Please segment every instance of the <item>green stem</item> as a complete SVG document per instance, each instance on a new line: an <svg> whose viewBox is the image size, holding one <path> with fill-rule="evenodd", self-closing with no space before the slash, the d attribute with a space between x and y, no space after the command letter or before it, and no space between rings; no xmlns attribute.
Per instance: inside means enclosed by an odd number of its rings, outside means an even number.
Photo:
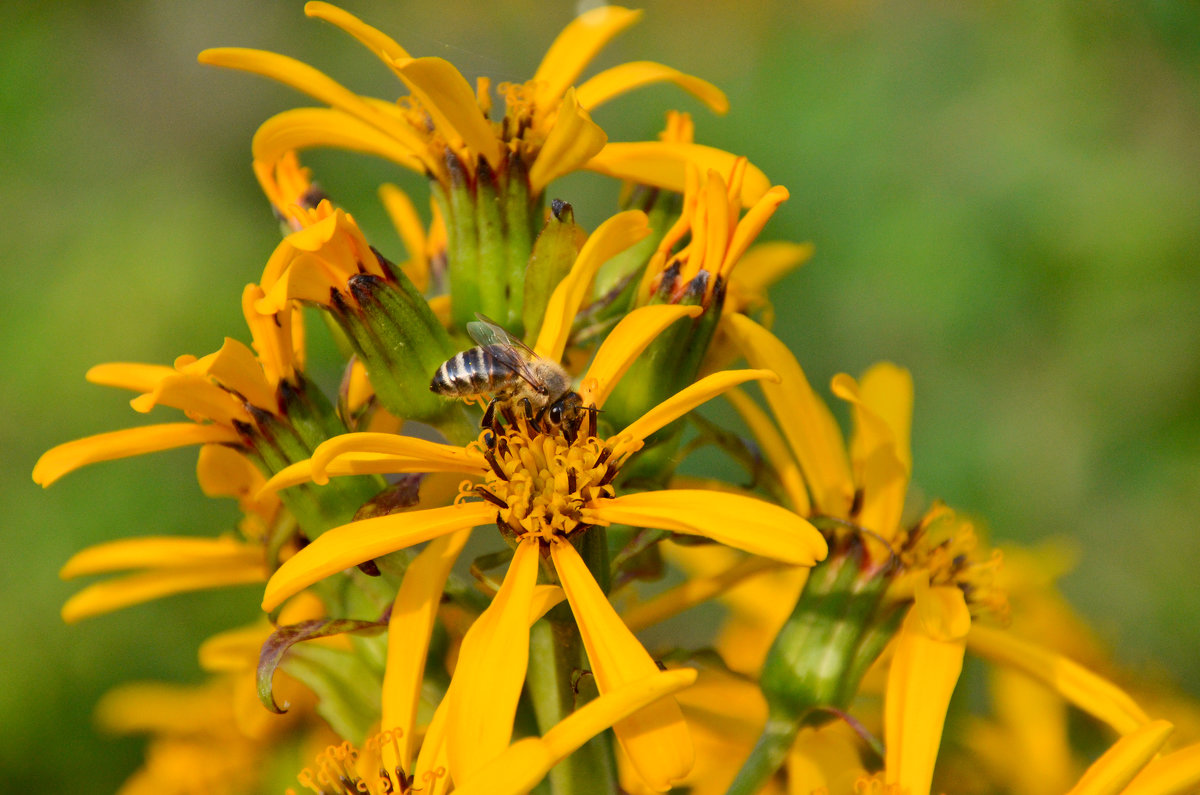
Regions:
<svg viewBox="0 0 1200 795"><path fill-rule="evenodd" d="M782 766L799 730L800 721L784 720L772 717L768 721L758 741L727 791L725 795L754 795L759 792L775 772Z"/></svg>
<svg viewBox="0 0 1200 795"><path fill-rule="evenodd" d="M581 669L582 647L580 635L573 621L542 620L531 628L530 654L527 683L540 730L543 734L575 709L576 693L573 677ZM583 795L616 791L616 768L611 743L606 732L596 737L551 769L548 777L553 795Z"/></svg>

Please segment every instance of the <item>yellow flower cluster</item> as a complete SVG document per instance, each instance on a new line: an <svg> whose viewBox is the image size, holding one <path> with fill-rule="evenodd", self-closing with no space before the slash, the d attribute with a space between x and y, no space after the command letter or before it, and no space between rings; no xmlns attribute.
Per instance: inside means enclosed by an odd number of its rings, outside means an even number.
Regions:
<svg viewBox="0 0 1200 795"><path fill-rule="evenodd" d="M67 622L198 589L262 583L261 620L210 639L199 652L211 682L194 689L141 683L110 694L98 709L106 727L155 737L125 792L258 792L281 788L266 772L294 748L315 749L296 782L314 793L730 793L1058 792L1163 795L1200 787L1200 744L1161 754L1175 725L1188 727L1186 709L1156 721L1093 645L1081 655L1058 629L1080 625L1057 598L1042 555L993 551L968 517L910 494L913 382L907 370L886 362L830 383L854 423L848 440L794 356L773 332L768 286L811 254L806 244L754 242L789 194L744 157L696 143L691 117L672 111L658 141L610 142L589 111L653 82L677 85L717 114L729 109L724 93L704 80L647 60L621 64L579 80L597 52L641 13L608 5L584 12L560 33L527 83L471 84L444 58L414 56L386 34L329 3L308 2L305 11L356 38L398 78L406 93L392 100L359 95L314 68L279 54L245 49L205 50L200 62L268 76L321 103L270 117L253 137L254 172L285 234L241 299L250 345L228 338L214 354L179 357L171 366L114 362L93 368L88 380L133 391L136 412L162 405L182 411L185 421L120 430L65 443L45 453L32 474L44 487L85 464L199 444L198 482L207 495L237 498L244 516L237 533L211 538L132 537L84 549L65 564L62 577L132 572L86 586L62 608ZM313 180L298 153L329 146L381 156L428 179L429 218L397 187L383 186L380 196L408 251L395 264ZM585 169L652 197L642 209L620 211L588 233L575 226L569 203L545 198L555 179ZM320 315L346 359L343 382L329 389L305 371L305 316ZM750 487L682 472L692 451L711 442L750 472ZM968 650L990 662L991 709L952 704ZM1086 712L1111 748L1090 762L1066 730L1067 707ZM718 624L666 625L650 644L635 634L710 600L727 607ZM718 396L730 402L741 422L717 423L696 410ZM1054 604L1060 623L1030 632L1028 621Z"/></svg>

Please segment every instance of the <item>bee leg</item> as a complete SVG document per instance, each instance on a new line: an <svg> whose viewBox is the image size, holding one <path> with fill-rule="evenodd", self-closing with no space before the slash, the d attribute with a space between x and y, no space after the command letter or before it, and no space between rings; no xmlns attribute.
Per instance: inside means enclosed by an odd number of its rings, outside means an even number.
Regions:
<svg viewBox="0 0 1200 795"><path fill-rule="evenodd" d="M533 422L535 418L535 413L531 401L527 398L522 398L520 402L521 411L526 421Z"/></svg>
<svg viewBox="0 0 1200 795"><path fill-rule="evenodd" d="M495 408L497 401L493 398L487 405L480 424L481 429L486 429L493 427L495 416Z"/></svg>

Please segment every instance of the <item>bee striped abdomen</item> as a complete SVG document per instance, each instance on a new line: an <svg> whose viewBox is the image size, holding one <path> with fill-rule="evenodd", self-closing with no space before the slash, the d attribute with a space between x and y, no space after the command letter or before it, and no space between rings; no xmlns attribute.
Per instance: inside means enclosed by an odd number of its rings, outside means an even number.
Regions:
<svg viewBox="0 0 1200 795"><path fill-rule="evenodd" d="M430 387L432 391L450 397L466 397L496 391L504 380L505 372L497 366L495 357L482 347L475 347L457 354L442 364L435 373Z"/></svg>

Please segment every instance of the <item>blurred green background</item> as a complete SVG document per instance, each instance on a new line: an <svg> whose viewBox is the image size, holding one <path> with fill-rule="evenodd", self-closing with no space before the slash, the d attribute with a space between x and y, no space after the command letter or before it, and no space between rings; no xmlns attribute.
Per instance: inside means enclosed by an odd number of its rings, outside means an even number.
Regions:
<svg viewBox="0 0 1200 795"><path fill-rule="evenodd" d="M614 141L653 137L669 106L694 112L699 140L745 154L793 193L763 237L814 241L818 255L777 291L778 327L824 395L830 377L886 357L911 367L918 387L914 439L917 486L985 518L997 538L1029 542L1054 534L1076 538L1082 557L1063 587L1125 663L1165 669L1200 694L1197 517L1200 511L1200 15L1194 3L746 2L650 2L643 21L602 53L599 66L648 57L707 78L728 91L734 109L717 119L671 88L654 88L605 106L595 116ZM55 443L144 421L128 409L127 395L84 383L89 365L116 360L170 362L177 354L215 351L224 335L246 337L237 304L242 285L256 279L279 234L249 170L249 139L259 121L306 100L263 79L199 67L194 55L205 46L238 45L277 50L314 64L360 92L393 97L400 91L385 68L339 31L304 18L300 2L6 3L0 13L0 193L11 304L1 313L4 555L0 559L0 777L12 791L109 792L138 764L140 742L95 737L90 714L99 695L117 682L139 677L198 682L194 653L201 638L254 616L257 589L179 597L65 628L58 607L80 585L58 581L56 571L73 552L104 538L154 533L210 534L234 521L234 507L202 499L194 482L194 450L85 468L44 493L28 477L36 456ZM345 3L348 8L390 33L415 54L447 57L469 77L525 80L574 7L541 3ZM339 153L307 156L327 190L355 213L385 252L400 252L372 193L377 182L393 179L423 197L419 182L387 163ZM591 227L611 211L615 190L598 179L579 177L553 188Z"/></svg>

